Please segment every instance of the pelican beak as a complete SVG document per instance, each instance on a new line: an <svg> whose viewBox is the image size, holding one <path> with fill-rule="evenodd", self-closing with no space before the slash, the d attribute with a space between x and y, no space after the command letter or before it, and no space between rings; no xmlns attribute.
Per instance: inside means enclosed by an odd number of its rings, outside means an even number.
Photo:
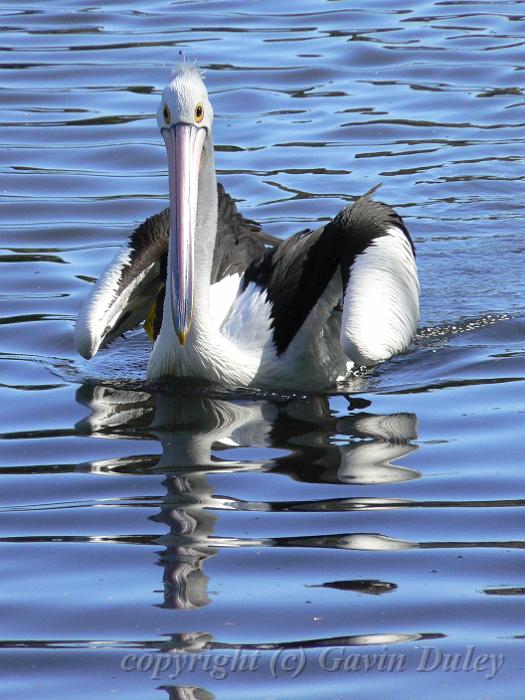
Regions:
<svg viewBox="0 0 525 700"><path fill-rule="evenodd" d="M181 345L185 344L192 322L194 255L194 244L197 210L199 177L202 152L206 136L206 129L183 123L180 123L161 130L166 145L168 161L170 212L170 236L168 270L169 283L166 288L171 291L171 309L174 328Z"/></svg>

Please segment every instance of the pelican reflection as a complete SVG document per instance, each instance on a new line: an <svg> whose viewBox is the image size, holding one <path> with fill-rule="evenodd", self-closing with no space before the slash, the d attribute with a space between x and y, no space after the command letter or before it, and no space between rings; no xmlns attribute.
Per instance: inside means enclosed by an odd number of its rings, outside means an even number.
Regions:
<svg viewBox="0 0 525 700"><path fill-rule="evenodd" d="M201 387L190 386L168 392L153 392L86 383L78 390L77 400L89 409L90 414L76 425L79 431L109 437L150 439L160 442L161 456L110 460L89 465L91 471L126 471L126 464L133 473L163 474L163 492L159 512L150 517L168 530L153 541L163 546L158 563L163 569L163 607L188 609L202 607L210 602L206 562L217 553L223 541L213 535L222 510L255 510L259 511L345 509L403 506L403 500L356 497L334 499L337 503L319 500L304 502L278 500L248 502L214 493L209 476L217 472L264 471L288 476L296 480L320 483L359 485L395 482L418 478L419 472L392 463L416 450L417 422L414 413L379 415L370 412L370 407L349 399L348 415L334 415L328 396L317 396L274 399L207 395ZM295 546L327 546L370 549L403 549L412 545L383 535L351 533L335 542L331 536L308 537L296 542L286 540ZM177 635L171 642L177 647L195 644ZM255 543L244 540L237 545ZM248 460L245 449L251 448Z"/></svg>

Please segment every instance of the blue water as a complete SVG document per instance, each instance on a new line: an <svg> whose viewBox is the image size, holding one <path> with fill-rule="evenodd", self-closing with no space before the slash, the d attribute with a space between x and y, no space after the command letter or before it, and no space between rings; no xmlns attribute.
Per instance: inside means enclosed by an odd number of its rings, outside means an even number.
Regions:
<svg viewBox="0 0 525 700"><path fill-rule="evenodd" d="M10 699L159 698L208 699L517 698L523 695L525 560L524 513L525 309L523 275L524 35L524 2L324 2L152 2L67 0L32 4L4 0L0 10L0 206L1 532L0 620L1 696ZM152 389L143 381L150 343L139 328L87 363L76 355L72 341L73 320L91 285L132 227L166 205L166 162L154 115L162 88L181 52L204 67L214 110L219 177L244 214L281 237L330 218L351 199L381 182L380 196L400 211L415 239L422 292L421 330L411 351L355 379L345 394L283 396L192 385Z"/></svg>

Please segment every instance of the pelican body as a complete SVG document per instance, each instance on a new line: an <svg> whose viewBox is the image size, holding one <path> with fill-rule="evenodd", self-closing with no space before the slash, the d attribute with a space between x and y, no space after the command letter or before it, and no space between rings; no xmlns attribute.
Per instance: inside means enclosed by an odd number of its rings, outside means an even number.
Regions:
<svg viewBox="0 0 525 700"><path fill-rule="evenodd" d="M243 218L216 178L212 132L213 112L203 80L195 65L182 64L164 89L156 118L166 146L169 184L169 208L145 221L132 234L99 279L78 315L75 332L77 350L90 359L105 342L144 321L154 343L148 366L148 377L155 380L173 377L194 377L225 385L297 389L327 388L344 379L353 368L374 365L408 349L416 331L419 311L419 285L413 244L406 226L392 208L365 194L320 229L301 231L284 241L265 234L258 225Z"/></svg>

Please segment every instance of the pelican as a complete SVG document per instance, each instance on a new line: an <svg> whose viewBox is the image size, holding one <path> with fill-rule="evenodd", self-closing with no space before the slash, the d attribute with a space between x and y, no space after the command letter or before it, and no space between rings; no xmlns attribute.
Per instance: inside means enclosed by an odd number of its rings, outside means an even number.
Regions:
<svg viewBox="0 0 525 700"><path fill-rule="evenodd" d="M389 205L373 200L373 190L342 210L323 227L299 232L284 241L264 233L259 225L240 216L232 199L216 179L212 131L213 111L201 73L195 65L181 64L163 91L156 118L168 154L169 208L147 219L129 237L99 279L79 312L74 333L78 353L91 359L105 343L143 322L154 343L147 369L148 378L195 377L223 385L305 390L327 388L346 378L353 368L372 366L406 350L414 337L419 315L419 288L414 246L403 220Z"/></svg>

